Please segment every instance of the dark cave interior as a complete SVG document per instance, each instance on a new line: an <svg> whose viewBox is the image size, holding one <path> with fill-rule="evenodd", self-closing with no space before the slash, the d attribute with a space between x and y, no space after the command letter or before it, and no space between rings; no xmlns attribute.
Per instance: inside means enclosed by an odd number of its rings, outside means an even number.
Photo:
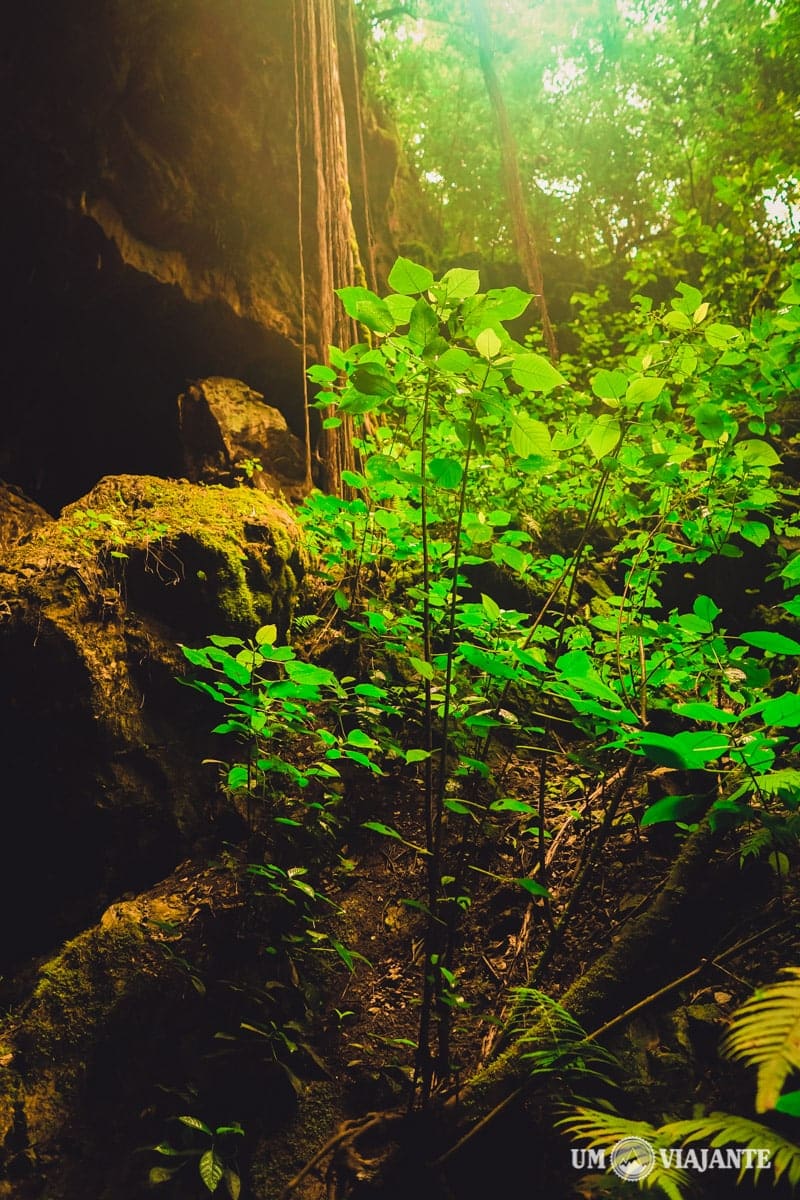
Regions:
<svg viewBox="0 0 800 1200"><path fill-rule="evenodd" d="M103 475L129 473L180 477L183 473L176 400L189 381L217 374L243 380L283 413L295 433L302 435L302 376L299 350L285 339L236 314L220 302L190 303L175 285L162 284L124 264L116 248L88 215L66 211L62 202L23 198L14 212L5 204L4 224L16 232L6 258L6 294L14 300L6 306L5 409L0 446L0 476L19 487L53 513L85 494Z"/></svg>

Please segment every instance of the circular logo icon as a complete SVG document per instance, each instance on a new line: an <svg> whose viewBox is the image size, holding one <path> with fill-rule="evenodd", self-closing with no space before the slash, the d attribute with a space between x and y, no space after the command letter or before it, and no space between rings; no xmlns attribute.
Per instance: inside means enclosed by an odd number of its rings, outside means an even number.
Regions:
<svg viewBox="0 0 800 1200"><path fill-rule="evenodd" d="M650 1143L643 1139L635 1136L629 1136L621 1139L615 1143L610 1154L610 1165L617 1176L624 1180L635 1182L643 1179L650 1174L655 1164L655 1153Z"/></svg>

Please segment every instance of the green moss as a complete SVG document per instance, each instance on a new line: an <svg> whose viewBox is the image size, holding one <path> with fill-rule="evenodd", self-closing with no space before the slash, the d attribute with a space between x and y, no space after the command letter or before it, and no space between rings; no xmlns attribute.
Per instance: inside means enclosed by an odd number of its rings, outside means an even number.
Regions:
<svg viewBox="0 0 800 1200"><path fill-rule="evenodd" d="M24 1025L17 1039L29 1066L48 1065L56 1053L61 1060L70 1055L79 1057L94 1040L123 996L128 993L141 968L143 934L136 925L125 923L113 928L95 927L67 943L58 954L41 968L40 978L29 1005Z"/></svg>
<svg viewBox="0 0 800 1200"><path fill-rule="evenodd" d="M249 633L270 620L285 628L290 618L304 564L299 532L290 509L273 495L249 488L210 487L146 476L122 476L103 479L87 497L64 510L62 517L48 532L48 550L55 561L80 561L89 572L99 569L126 596L130 608L150 613L188 633L226 632Z"/></svg>

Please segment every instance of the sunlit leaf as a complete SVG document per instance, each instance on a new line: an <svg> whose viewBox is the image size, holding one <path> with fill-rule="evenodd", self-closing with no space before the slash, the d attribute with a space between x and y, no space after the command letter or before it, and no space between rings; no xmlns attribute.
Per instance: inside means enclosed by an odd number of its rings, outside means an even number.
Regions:
<svg viewBox="0 0 800 1200"><path fill-rule="evenodd" d="M515 382L526 391L548 394L557 386L566 382L560 372L542 355L532 353L519 355L515 358L512 367L512 376Z"/></svg>
<svg viewBox="0 0 800 1200"><path fill-rule="evenodd" d="M414 295L430 289L434 281L434 276L429 269L401 256L395 262L388 276L388 284L394 291L403 295Z"/></svg>

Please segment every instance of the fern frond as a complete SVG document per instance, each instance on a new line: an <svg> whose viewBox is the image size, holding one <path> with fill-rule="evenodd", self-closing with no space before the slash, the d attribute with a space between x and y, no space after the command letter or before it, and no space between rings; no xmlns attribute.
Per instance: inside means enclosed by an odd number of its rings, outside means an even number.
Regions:
<svg viewBox="0 0 800 1200"><path fill-rule="evenodd" d="M615 1057L605 1048L590 1040L580 1023L554 999L534 988L520 987L513 990L513 1006L508 1028L511 1035L517 1042L531 1046L520 1055L530 1064L531 1074L560 1071L594 1076L606 1083L612 1083L601 1068L618 1065Z"/></svg>
<svg viewBox="0 0 800 1200"><path fill-rule="evenodd" d="M662 1131L643 1121L628 1120L615 1113L610 1113L579 1107L571 1114L558 1122L572 1138L585 1140L590 1148L611 1149L621 1138L634 1137L643 1139L655 1148L669 1144L662 1139ZM658 1187L669 1200L685 1200L685 1194L691 1185L691 1178L688 1172L680 1168L668 1166L658 1157L650 1173L641 1182L641 1186L648 1190Z"/></svg>
<svg viewBox="0 0 800 1200"><path fill-rule="evenodd" d="M790 979L763 988L734 1013L730 1029L723 1042L721 1052L730 1059L739 1059L758 1067L756 1110L760 1114L774 1108L786 1078L792 1070L800 1069L800 967L784 968Z"/></svg>
<svg viewBox="0 0 800 1200"><path fill-rule="evenodd" d="M741 867L748 857L758 857L767 851L773 849L775 840L771 831L763 827L754 830L742 840L739 850L739 862Z"/></svg>
<svg viewBox="0 0 800 1200"><path fill-rule="evenodd" d="M747 1149L760 1149L769 1151L775 1184L785 1172L789 1185L796 1186L800 1181L800 1147L789 1141L773 1130L757 1122L735 1115L718 1112L704 1117L669 1123L657 1129L657 1135L662 1144L685 1144L701 1141L714 1148L735 1144ZM753 1183L757 1182L760 1169L757 1162L753 1166ZM736 1181L740 1183L748 1169L743 1164Z"/></svg>

